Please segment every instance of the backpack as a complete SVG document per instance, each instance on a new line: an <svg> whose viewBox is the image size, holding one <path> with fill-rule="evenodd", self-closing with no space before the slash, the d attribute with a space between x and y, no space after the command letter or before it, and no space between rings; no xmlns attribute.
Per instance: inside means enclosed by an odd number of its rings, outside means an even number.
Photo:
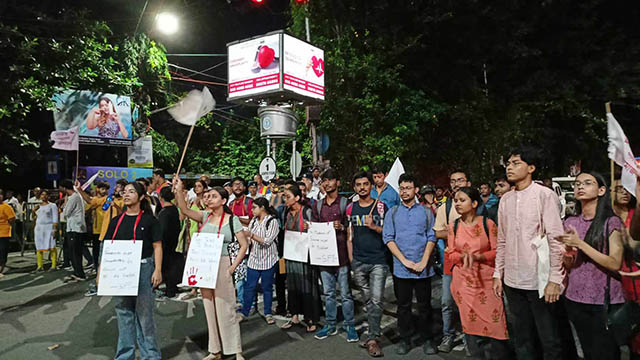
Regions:
<svg viewBox="0 0 640 360"><path fill-rule="evenodd" d="M235 216L233 214L228 223L231 231L232 237L231 242L227 245L227 249L229 254L230 262L230 266L234 262L238 255L240 250L240 245L236 238L233 222ZM234 283L238 281L246 279L247 272L246 261L243 261L238 265L233 274Z"/></svg>
<svg viewBox="0 0 640 360"><path fill-rule="evenodd" d="M427 212L427 219L430 223L427 228L432 228L434 224L435 220L432 211L426 207L427 206L422 205L423 209ZM391 209L392 213L392 221L394 225L394 229L395 227L395 217L398 210L399 205L396 205Z"/></svg>
<svg viewBox="0 0 640 360"><path fill-rule="evenodd" d="M448 197L445 203L446 219L446 223L449 224L449 217L451 209L452 209L453 201L450 197Z"/></svg>
<svg viewBox="0 0 640 360"><path fill-rule="evenodd" d="M482 218L484 219L482 220L483 224L484 231L488 239L490 237L489 235L489 231L487 221L488 217L483 215ZM455 220L454 225L454 239L457 234L457 230L459 225L460 219L461 218L459 218Z"/></svg>
<svg viewBox="0 0 640 360"><path fill-rule="evenodd" d="M344 197L340 196L339 198L340 202L340 212L344 220L346 213L346 209L348 204L348 200ZM323 203L321 200L319 200L315 202L315 203L318 216L320 216Z"/></svg>

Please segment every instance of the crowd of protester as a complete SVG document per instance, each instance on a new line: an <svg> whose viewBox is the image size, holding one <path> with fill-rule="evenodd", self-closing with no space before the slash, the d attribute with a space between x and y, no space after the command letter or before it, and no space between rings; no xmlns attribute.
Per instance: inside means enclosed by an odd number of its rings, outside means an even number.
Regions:
<svg viewBox="0 0 640 360"><path fill-rule="evenodd" d="M385 356L381 342L386 283L392 282L397 318L395 353L404 355L419 343L426 355L462 349L474 359L578 359L621 359L620 347L628 345L632 359L640 359L640 337L635 333L640 305L637 241L640 236L640 221L633 196L617 180L611 185L598 172L581 172L573 183L577 214L561 218L562 206L556 193L546 183L534 181L540 160L535 149L523 147L510 152L504 173L490 182L474 183L465 170L450 171L450 187L422 186L412 174L404 173L392 187L384 170L362 171L347 177L333 169L315 169L298 180L281 178L267 183L259 174L248 182L238 176L222 186L214 186L206 175L194 182L190 190L178 176L168 181L162 170L155 170L152 178L117 182L114 189L102 182L85 191L79 182L63 181L56 192L38 189L28 202L35 205L27 216L23 200L0 190L0 271L5 268L11 231L25 233L24 217L32 216L38 271L45 271L44 257L48 253L52 271L58 267L68 269L67 282L84 281L99 268L102 243L106 239L141 239L143 243L138 297L115 297L119 334L116 359L134 359L137 344L142 358L161 359L160 349L155 331L154 301L202 299L209 335L207 360L233 355L242 360L241 322L259 313L270 326L283 319L282 330L300 326L319 341L344 330L347 342L357 343L372 357ZM338 266L320 266L282 258L286 232L307 232L311 222L331 223L337 240ZM220 234L224 239L215 290L180 285L192 237L198 232ZM358 289L366 314L367 331L358 335L353 289ZM441 276L441 329L436 323L432 307L432 284ZM63 258L58 261L56 239L61 233ZM342 185L354 189L350 198L338 192ZM89 283L86 296L96 296L96 282ZM258 309L258 296L262 296L263 309Z"/></svg>

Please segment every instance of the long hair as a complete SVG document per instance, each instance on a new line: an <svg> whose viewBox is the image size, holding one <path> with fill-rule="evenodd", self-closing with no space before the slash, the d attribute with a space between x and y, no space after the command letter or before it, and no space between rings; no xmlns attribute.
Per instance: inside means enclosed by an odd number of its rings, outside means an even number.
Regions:
<svg viewBox="0 0 640 360"><path fill-rule="evenodd" d="M291 186L286 189L285 190L285 191L289 191L293 194L294 198L297 196L301 199L297 202L300 203L302 205L304 205L304 199L301 191L297 185L293 186Z"/></svg>
<svg viewBox="0 0 640 360"><path fill-rule="evenodd" d="M476 200L477 204L476 208L482 205L482 200L481 196L479 192L476 188L472 187L462 187L457 191L461 191L464 193L470 198L472 202Z"/></svg>
<svg viewBox="0 0 640 360"><path fill-rule="evenodd" d="M218 186L214 186L208 190L205 190L205 193L209 191L214 191L218 193L221 197L223 199L227 200L223 206L223 210L225 213L233 215L233 213L229 207L228 206L229 193L222 187Z"/></svg>
<svg viewBox="0 0 640 360"><path fill-rule="evenodd" d="M135 182L130 182L126 185L131 185L134 189L139 197L140 207L141 210L150 214L153 215L153 212L151 207L150 200L147 196L145 187L141 184L138 182L133 181Z"/></svg>
<svg viewBox="0 0 640 360"><path fill-rule="evenodd" d="M260 207L264 208L267 212L270 215L277 218L278 214L276 210L271 206L270 206L269 202L266 198L262 197L259 198L255 199L254 198L253 204Z"/></svg>
<svg viewBox="0 0 640 360"><path fill-rule="evenodd" d="M582 172L592 176L596 179L598 188L603 187L607 189L603 195L598 197L597 202L596 212L594 217L585 236L584 241L596 249L600 250L604 249L604 243L608 235L609 234L604 234L604 227L609 218L617 216L612 209L609 191L605 178L599 173L591 171L593 172ZM582 213L581 201L576 202L576 209L578 213Z"/></svg>

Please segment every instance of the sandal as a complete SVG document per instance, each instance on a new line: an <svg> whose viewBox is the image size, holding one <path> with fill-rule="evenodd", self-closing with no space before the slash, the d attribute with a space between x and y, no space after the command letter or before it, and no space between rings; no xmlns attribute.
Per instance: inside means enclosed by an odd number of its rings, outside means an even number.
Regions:
<svg viewBox="0 0 640 360"><path fill-rule="evenodd" d="M309 323L308 325L307 323L306 332L308 333L312 333L317 331L317 326L315 324L311 323Z"/></svg>
<svg viewBox="0 0 640 360"><path fill-rule="evenodd" d="M374 340L370 340L367 344L367 350L368 354L372 357L380 357L384 356L384 355L379 345L378 341Z"/></svg>
<svg viewBox="0 0 640 360"><path fill-rule="evenodd" d="M274 320L272 315L270 314L265 316L265 320L268 325L272 325L275 324L275 320Z"/></svg>
<svg viewBox="0 0 640 360"><path fill-rule="evenodd" d="M299 322L295 322L291 320L290 320L285 323L285 324L281 326L281 329L285 329L286 330L291 328L295 325L301 325L301 323Z"/></svg>
<svg viewBox="0 0 640 360"><path fill-rule="evenodd" d="M214 354L212 353L208 353L210 354L201 360L221 360L222 358L222 354L220 351L219 353Z"/></svg>

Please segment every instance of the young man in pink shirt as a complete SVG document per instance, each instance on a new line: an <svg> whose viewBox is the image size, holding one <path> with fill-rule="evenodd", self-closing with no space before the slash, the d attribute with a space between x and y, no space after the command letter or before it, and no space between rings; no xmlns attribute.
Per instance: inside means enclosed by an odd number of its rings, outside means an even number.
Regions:
<svg viewBox="0 0 640 360"><path fill-rule="evenodd" d="M511 152L506 165L506 172L508 181L515 185L515 191L507 192L501 199L498 212L498 231L497 250L493 289L496 296L501 297L504 291L508 305L508 320L511 324L510 336L513 340L518 360L533 359L541 352L536 347L536 337L542 346L542 351L545 360L562 359L563 351L558 309L561 304L557 303L564 289L563 280L565 275L562 266L562 257L565 247L555 238L564 232L554 192L550 189L532 181L532 176L538 163L538 156L535 150L530 148L522 148ZM537 251L538 247L545 248L545 244L534 244L538 235L546 235L548 251ZM539 276L538 262L548 263L548 276Z"/></svg>

